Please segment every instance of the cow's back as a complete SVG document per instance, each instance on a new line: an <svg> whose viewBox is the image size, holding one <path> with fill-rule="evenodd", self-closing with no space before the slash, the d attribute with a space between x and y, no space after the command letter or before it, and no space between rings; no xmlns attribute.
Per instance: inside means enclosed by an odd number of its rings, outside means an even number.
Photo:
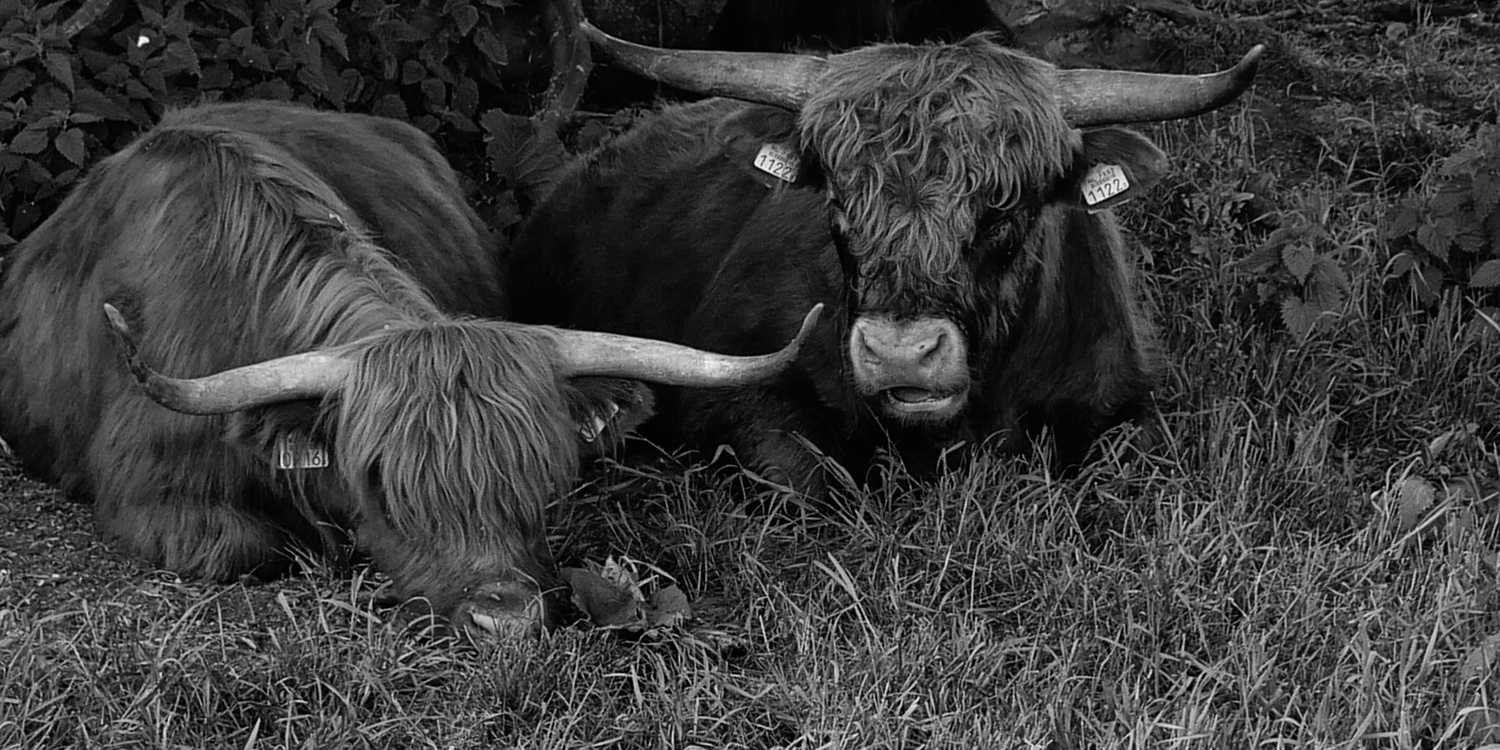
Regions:
<svg viewBox="0 0 1500 750"><path fill-rule="evenodd" d="M829 264L838 264L829 235L821 185L785 183L752 167L761 144L788 142L795 118L784 110L717 99L663 109L623 136L576 163L532 213L512 249L507 275L512 315L517 321L546 323L704 344L733 353L759 353L773 349L795 333L808 305L802 298L822 292ZM771 325L759 311L756 320L700 320L702 311L725 308L726 299L747 293L761 299L778 290L788 301L784 325ZM739 282L752 267L763 284L754 289L723 288L719 282ZM699 326L714 327L713 334L694 335Z"/></svg>
<svg viewBox="0 0 1500 750"><path fill-rule="evenodd" d="M287 308L289 299L334 310L333 298L343 295L339 326L380 325L350 309L348 299L362 294L387 306L395 299L412 308L438 306L469 314L492 314L501 308L501 289L487 234L459 191L456 178L424 134L402 123L321 113L294 105L250 103L201 107L170 113L158 127L91 169L54 214L13 250L0 281L0 433L27 468L81 497L160 485L164 503L174 494L207 498L266 493L271 478L263 459L226 439L230 419L173 414L145 400L125 372L100 310L105 301L122 303L141 337L146 360L171 375L196 376L301 350L331 335L324 322L334 316ZM329 219L363 226L390 254L374 261L327 259L326 277L365 275L363 291L303 278L304 288L288 293L302 258L279 257L286 239L261 223L220 216L261 199L233 195L209 140L214 131L241 133L260 158L297 162L295 171L331 186L351 216ZM379 270L405 266L427 290L411 289L400 273ZM248 237L222 237L221 226L247 225Z"/></svg>
<svg viewBox="0 0 1500 750"><path fill-rule="evenodd" d="M448 311L486 317L501 317L505 309L495 239L466 200L456 174L428 135L407 123L375 116L328 112L296 106L269 106L258 101L170 111L159 127L179 125L213 125L258 134L292 155L328 183L374 233L374 242L401 260L434 299Z"/></svg>

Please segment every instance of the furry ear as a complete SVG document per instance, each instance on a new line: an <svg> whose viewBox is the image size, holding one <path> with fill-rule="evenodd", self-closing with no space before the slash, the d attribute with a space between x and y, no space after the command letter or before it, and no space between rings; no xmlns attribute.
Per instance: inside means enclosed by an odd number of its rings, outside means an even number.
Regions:
<svg viewBox="0 0 1500 750"><path fill-rule="evenodd" d="M627 436L654 413L654 397L650 388L640 381L601 377L578 377L567 380L563 392L570 415L577 427L581 457L588 459L611 452L619 447Z"/></svg>
<svg viewBox="0 0 1500 750"><path fill-rule="evenodd" d="M795 131L796 120L792 113L769 107L754 107L724 120L716 130L723 156L746 174L770 188L808 184L812 171L804 160L801 145Z"/></svg>
<svg viewBox="0 0 1500 750"><path fill-rule="evenodd" d="M264 456L269 466L278 469L296 469L323 468L328 466L330 441L319 401L309 399L283 403L234 413L227 418L230 439L246 445Z"/></svg>
<svg viewBox="0 0 1500 750"><path fill-rule="evenodd" d="M1133 131L1120 128L1100 128L1082 132L1082 144L1071 176L1062 193L1062 201L1094 211L1111 208L1142 193L1157 183L1169 168L1167 157L1160 149L1143 136Z"/></svg>

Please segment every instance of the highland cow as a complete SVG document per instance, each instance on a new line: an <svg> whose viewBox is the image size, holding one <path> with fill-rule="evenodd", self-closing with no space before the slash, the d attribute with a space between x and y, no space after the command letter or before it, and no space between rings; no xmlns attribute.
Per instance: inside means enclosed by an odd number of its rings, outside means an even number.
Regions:
<svg viewBox="0 0 1500 750"><path fill-rule="evenodd" d="M1136 300L1129 253L1108 208L1152 186L1167 168L1164 154L1140 134L1105 125L1185 117L1213 110L1235 99L1254 79L1259 46L1231 70L1202 76L1059 69L979 35L951 44L880 44L830 56L660 50L615 39L586 24L581 26L605 61L684 90L727 97L665 107L574 165L528 219L514 249L512 299L515 319L640 335L725 351L752 352L797 330L798 310L817 301L829 311L792 367L775 378L746 387L663 392L658 418L645 429L658 440L731 446L742 464L817 496L827 487L823 453L858 474L877 451L890 445L917 472L928 470L959 445L1020 449L1046 431L1059 469L1080 465L1103 429L1149 413L1156 371L1151 329Z"/></svg>
<svg viewBox="0 0 1500 750"><path fill-rule="evenodd" d="M408 596L422 598L461 628L478 634L531 632L555 613L539 595L558 584L545 533L544 505L575 482L583 449L612 440L645 415L650 401L635 377L682 385L743 383L779 370L790 351L756 358L722 357L665 343L505 323L502 289L491 235L464 200L455 174L423 133L401 122L277 103L202 105L169 113L160 125L92 169L54 214L15 249L0 285L0 432L27 468L92 503L99 531L129 553L181 574L221 580L278 571L298 548L330 554L353 543Z"/></svg>

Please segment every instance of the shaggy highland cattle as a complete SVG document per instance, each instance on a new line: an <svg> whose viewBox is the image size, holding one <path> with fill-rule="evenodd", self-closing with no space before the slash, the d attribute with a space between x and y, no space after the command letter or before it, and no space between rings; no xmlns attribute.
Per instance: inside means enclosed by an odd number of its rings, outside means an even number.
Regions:
<svg viewBox="0 0 1500 750"><path fill-rule="evenodd" d="M661 50L615 39L584 23L583 28L605 61L689 91L728 97L666 107L575 165L531 215L513 250L513 312L517 320L641 335L732 352L754 351L797 330L799 308L821 301L829 311L791 369L750 387L664 393L648 436L703 445L729 444L741 462L815 496L827 489L822 461L803 439L857 474L881 446L892 446L914 471L926 471L955 445L1017 447L1046 430L1060 468L1079 465L1102 430L1149 411L1155 371L1151 328L1135 301L1129 256L1109 207L1155 184L1167 166L1163 153L1140 134L1103 125L1187 117L1230 103L1252 82L1261 48L1252 49L1234 69L1202 76L1060 69L977 35L949 45L876 45L830 56Z"/></svg>
<svg viewBox="0 0 1500 750"><path fill-rule="evenodd" d="M282 568L296 548L332 554L354 544L409 597L423 597L457 626L477 634L531 632L555 614L539 595L558 584L544 529L544 504L571 488L584 446L612 440L646 415L649 399L633 378L697 385L747 382L782 369L794 347L764 357L728 358L658 342L497 322L504 297L489 234L462 196L455 174L423 133L401 122L275 103L203 105L169 113L161 124L92 169L56 212L13 252L0 287L0 433L25 465L79 498L91 499L99 531L128 552L184 575L223 580ZM159 376L147 363L179 376Z"/></svg>
<svg viewBox="0 0 1500 750"><path fill-rule="evenodd" d="M1010 30L986 0L821 0L815 3L804 0L728 0L717 17L708 41L710 47L721 50L778 52L817 50L844 50L874 42L904 42L955 41L975 32L988 31L1009 38Z"/></svg>

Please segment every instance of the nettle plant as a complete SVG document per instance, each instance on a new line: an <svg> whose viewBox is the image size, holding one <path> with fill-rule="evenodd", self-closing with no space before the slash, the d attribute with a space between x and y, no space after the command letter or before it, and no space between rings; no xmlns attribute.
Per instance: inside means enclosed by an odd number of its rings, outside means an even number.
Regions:
<svg viewBox="0 0 1500 750"><path fill-rule="evenodd" d="M1500 286L1500 126L1489 124L1481 126L1473 142L1439 164L1430 178L1431 194L1411 194L1400 200L1384 221L1381 232L1392 252L1387 265L1388 278L1406 284L1416 305L1426 308L1437 303L1445 287L1493 290Z"/></svg>
<svg viewBox="0 0 1500 750"><path fill-rule="evenodd" d="M433 135L462 170L501 182L493 193L505 200L517 186L517 156L550 164L556 140L515 144L527 119L502 113L529 108L532 89L547 72L533 63L538 48L547 46L535 8L507 0L95 0L52 2L0 0L0 251L43 220L84 167L119 148L158 120L166 108L201 101L259 99L294 100L325 108L372 113L409 121ZM486 142L499 139L503 147L486 149Z"/></svg>
<svg viewBox="0 0 1500 750"><path fill-rule="evenodd" d="M1327 228L1332 206L1325 197L1314 195L1304 198L1299 210L1284 212L1279 228L1269 234L1259 248L1237 264L1238 271L1249 279L1247 294L1253 298L1252 305L1263 310L1276 309L1283 327L1300 341L1331 324L1342 311L1349 289L1348 277L1339 261L1339 245Z"/></svg>

